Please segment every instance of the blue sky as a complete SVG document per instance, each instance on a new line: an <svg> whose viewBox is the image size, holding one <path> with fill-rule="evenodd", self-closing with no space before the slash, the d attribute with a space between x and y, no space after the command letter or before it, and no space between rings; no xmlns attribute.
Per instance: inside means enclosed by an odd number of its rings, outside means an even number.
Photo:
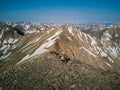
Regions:
<svg viewBox="0 0 120 90"><path fill-rule="evenodd" d="M62 23L101 23L105 22L114 23L120 23L120 0L0 0L0 21L36 21L45 22Z"/></svg>

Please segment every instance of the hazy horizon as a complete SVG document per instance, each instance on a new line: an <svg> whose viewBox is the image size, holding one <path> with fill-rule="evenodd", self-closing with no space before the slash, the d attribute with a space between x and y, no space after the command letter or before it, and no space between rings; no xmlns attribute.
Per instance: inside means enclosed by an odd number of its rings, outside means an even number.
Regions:
<svg viewBox="0 0 120 90"><path fill-rule="evenodd" d="M21 1L15 0L1 0L0 3L0 21L5 21L16 22L23 21L28 22L32 21L37 22L42 22L59 23L120 23L120 1L118 0L19 0Z"/></svg>

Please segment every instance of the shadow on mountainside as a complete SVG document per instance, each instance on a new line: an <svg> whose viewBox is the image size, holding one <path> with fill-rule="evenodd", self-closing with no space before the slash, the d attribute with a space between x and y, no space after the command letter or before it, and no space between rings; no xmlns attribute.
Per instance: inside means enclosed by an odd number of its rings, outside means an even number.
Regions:
<svg viewBox="0 0 120 90"><path fill-rule="evenodd" d="M48 54L42 55L38 58L38 57L28 61L22 63L8 70L1 74L0 75L0 90L120 90L120 75L114 72L110 71L104 71L98 68L99 69L96 69L91 66L81 62L78 60L70 60L66 63L61 62L59 58L56 54L46 53Z"/></svg>

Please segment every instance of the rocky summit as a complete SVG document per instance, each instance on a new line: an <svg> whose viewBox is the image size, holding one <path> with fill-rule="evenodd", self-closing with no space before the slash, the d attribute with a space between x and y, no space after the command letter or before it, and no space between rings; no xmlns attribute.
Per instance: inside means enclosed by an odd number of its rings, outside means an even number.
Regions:
<svg viewBox="0 0 120 90"><path fill-rule="evenodd" d="M5 23L1 22L0 25L0 90L119 90L120 88L120 31L120 26L118 25L108 28L104 28L91 33L93 34L83 32L84 30L79 29L75 26L70 24L58 25L54 25L38 23ZM63 61L62 62L61 57L63 57Z"/></svg>

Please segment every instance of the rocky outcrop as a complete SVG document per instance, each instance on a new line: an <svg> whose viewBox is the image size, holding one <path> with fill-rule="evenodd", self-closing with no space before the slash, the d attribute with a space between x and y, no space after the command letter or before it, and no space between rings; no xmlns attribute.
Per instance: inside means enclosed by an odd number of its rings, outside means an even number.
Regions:
<svg viewBox="0 0 120 90"><path fill-rule="evenodd" d="M110 71L105 71L99 68L97 69L87 64L83 63L78 60L73 60L71 59L68 63L64 63L60 61L58 57L54 54L48 53L45 54L38 57L25 62L19 65L16 65L14 68L10 69L10 68L5 72L2 74L0 74L0 88L2 88L2 90L25 90L66 90L80 90L78 89L85 90L119 90L120 88L119 83L120 85L120 75L114 72Z"/></svg>

